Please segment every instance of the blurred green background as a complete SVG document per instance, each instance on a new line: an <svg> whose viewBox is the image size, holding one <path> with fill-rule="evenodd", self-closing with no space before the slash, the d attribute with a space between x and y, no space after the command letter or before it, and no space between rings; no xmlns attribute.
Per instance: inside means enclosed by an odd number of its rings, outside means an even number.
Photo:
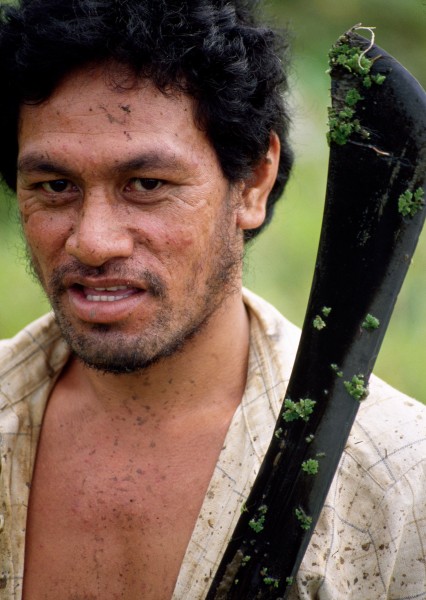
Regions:
<svg viewBox="0 0 426 600"><path fill-rule="evenodd" d="M298 325L302 324L310 287L318 242L323 208L328 157L328 149L325 139L328 98L327 54L332 43L345 31L357 23L376 27L376 42L403 63L426 88L426 0L269 0L265 8L274 25L289 27L292 36L291 103L293 119L292 140L296 155L296 167L285 196L280 203L273 222L263 235L249 248L246 259L245 284L269 300ZM375 369L376 374L408 393L426 402L425 352L426 326L426 234L423 234L399 299ZM0 203L0 292L2 299L0 315L0 338L10 336L48 308L42 293L26 272L25 261L15 214L13 197L4 194Z"/></svg>

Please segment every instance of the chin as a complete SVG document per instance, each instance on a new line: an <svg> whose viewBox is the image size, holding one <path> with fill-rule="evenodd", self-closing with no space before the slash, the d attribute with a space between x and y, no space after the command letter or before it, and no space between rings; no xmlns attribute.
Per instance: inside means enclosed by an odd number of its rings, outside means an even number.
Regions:
<svg viewBox="0 0 426 600"><path fill-rule="evenodd" d="M208 321L208 317L182 330L173 331L171 327L165 327L165 323L138 335L131 335L123 331L118 331L110 324L99 324L91 325L90 331L80 332L62 317L56 318L64 338L74 355L87 367L105 373L120 375L140 372L147 369L163 360L182 352L186 345L202 331Z"/></svg>

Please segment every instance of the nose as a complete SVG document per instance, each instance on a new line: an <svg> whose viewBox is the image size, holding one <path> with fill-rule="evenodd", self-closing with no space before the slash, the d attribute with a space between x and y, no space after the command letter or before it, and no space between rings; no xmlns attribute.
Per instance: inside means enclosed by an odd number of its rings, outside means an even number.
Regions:
<svg viewBox="0 0 426 600"><path fill-rule="evenodd" d="M100 266L110 260L117 258L129 258L133 252L133 236L123 219L123 214L116 202L111 202L108 198L93 194L85 196L75 225L66 241L65 248L66 252L84 264L91 266Z"/></svg>

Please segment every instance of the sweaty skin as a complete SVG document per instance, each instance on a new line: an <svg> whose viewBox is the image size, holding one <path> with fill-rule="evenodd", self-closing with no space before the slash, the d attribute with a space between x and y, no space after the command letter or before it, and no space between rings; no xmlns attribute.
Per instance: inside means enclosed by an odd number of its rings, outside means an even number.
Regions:
<svg viewBox="0 0 426 600"><path fill-rule="evenodd" d="M50 397L44 419L31 491L27 529L24 600L86 600L91 598L165 600L171 597L179 569L232 415L241 400L245 384L248 348L248 323L241 297L241 263L244 230L257 227L263 221L267 196L275 180L279 153L278 139L272 134L268 157L258 165L249 181L231 185L224 177L208 137L194 123L192 99L182 94L162 94L147 80L137 80L110 65L84 68L67 76L46 102L22 106L19 125L18 200L32 265L53 305L58 322L73 352ZM111 78L126 85L109 85Z"/></svg>

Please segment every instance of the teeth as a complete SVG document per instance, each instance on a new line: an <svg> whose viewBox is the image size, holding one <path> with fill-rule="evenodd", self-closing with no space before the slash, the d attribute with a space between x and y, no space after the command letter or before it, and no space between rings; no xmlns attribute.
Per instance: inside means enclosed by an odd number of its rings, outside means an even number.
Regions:
<svg viewBox="0 0 426 600"><path fill-rule="evenodd" d="M126 296L125 295L117 296L96 295L89 294L86 296L87 300L95 302L111 302L120 300L125 298Z"/></svg>
<svg viewBox="0 0 426 600"><path fill-rule="evenodd" d="M92 288L95 289L97 291L114 291L123 290L127 289L127 286L116 286L114 287L96 287Z"/></svg>

